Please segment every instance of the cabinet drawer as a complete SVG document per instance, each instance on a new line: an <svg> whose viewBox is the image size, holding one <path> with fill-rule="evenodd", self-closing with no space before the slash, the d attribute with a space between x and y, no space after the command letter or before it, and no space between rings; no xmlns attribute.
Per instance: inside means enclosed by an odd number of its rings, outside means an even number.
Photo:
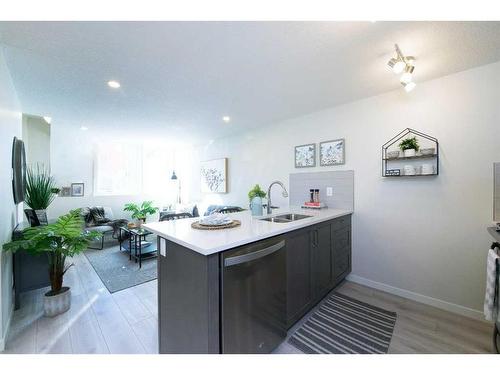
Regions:
<svg viewBox="0 0 500 375"><path fill-rule="evenodd" d="M332 222L332 230L337 230L342 228L349 227L351 224L351 215L347 215L334 219Z"/></svg>

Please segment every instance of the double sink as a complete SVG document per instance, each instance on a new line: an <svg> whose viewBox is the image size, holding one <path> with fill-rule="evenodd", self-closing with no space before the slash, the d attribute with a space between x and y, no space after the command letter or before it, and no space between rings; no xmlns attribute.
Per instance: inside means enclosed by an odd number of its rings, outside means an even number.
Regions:
<svg viewBox="0 0 500 375"><path fill-rule="evenodd" d="M283 214L271 217L266 217L259 220L277 223L288 223L299 220L311 217L313 216L308 215L289 213L287 214Z"/></svg>

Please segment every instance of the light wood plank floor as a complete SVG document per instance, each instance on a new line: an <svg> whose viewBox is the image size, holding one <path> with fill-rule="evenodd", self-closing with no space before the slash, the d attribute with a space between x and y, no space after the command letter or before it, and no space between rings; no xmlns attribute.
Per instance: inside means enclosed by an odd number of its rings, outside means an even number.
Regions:
<svg viewBox="0 0 500 375"><path fill-rule="evenodd" d="M426 305L354 283L345 281L335 291L381 308L397 313L397 319L388 354L458 354L493 353L492 340L493 324L465 317ZM285 341L274 351L278 354L301 353ZM287 338L291 336L296 329L314 313L314 309L289 330Z"/></svg>
<svg viewBox="0 0 500 375"><path fill-rule="evenodd" d="M6 345L5 353L73 353L77 354L106 353L120 354L127 353L151 354L158 353L157 336L157 281L153 281L111 294L104 285L84 255L79 255L73 259L74 266L65 274L65 285L70 286L72 293L72 306L69 311L55 318L43 317L42 297L46 289L24 293L21 298L21 308L14 313L8 339Z"/></svg>
<svg viewBox="0 0 500 375"><path fill-rule="evenodd" d="M64 282L72 289L72 308L66 313L55 318L44 318L42 311L42 297L45 289L26 293L22 296L21 308L14 314L5 353L157 353L157 282L153 281L111 294L107 290L84 255L80 255L74 258L75 265L68 272ZM492 353L492 324L474 320L350 282L345 282L336 290L357 299L391 311L395 311L398 315L389 353ZM285 341L276 349L274 353L295 353L299 352ZM313 312L311 312L292 328L290 334Z"/></svg>

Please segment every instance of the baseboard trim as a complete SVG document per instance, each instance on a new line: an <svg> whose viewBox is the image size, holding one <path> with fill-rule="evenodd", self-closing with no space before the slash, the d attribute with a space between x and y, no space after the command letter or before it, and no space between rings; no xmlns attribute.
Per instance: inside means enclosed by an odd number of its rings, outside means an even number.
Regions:
<svg viewBox="0 0 500 375"><path fill-rule="evenodd" d="M14 313L14 306L12 303L11 308L9 314L9 318L8 318L5 330L3 337L0 338L0 352L4 351L5 350L6 340L7 340L11 325L12 318Z"/></svg>
<svg viewBox="0 0 500 375"><path fill-rule="evenodd" d="M375 281L351 274L345 278L350 281L379 290L431 306L454 313L467 317L482 321L485 321L484 316L482 311L477 310L431 297L416 293L408 290L402 289L386 284Z"/></svg>

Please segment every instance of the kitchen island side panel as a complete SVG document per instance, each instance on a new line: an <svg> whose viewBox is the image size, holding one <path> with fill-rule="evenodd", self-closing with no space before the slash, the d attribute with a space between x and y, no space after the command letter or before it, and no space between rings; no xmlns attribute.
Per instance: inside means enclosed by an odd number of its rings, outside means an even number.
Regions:
<svg viewBox="0 0 500 375"><path fill-rule="evenodd" d="M219 258L218 254L207 256L202 255L175 243L159 237L158 241L165 241L166 245L165 257L160 254L158 261L158 293L159 315L159 350L161 354L185 354L220 353L219 328Z"/></svg>

